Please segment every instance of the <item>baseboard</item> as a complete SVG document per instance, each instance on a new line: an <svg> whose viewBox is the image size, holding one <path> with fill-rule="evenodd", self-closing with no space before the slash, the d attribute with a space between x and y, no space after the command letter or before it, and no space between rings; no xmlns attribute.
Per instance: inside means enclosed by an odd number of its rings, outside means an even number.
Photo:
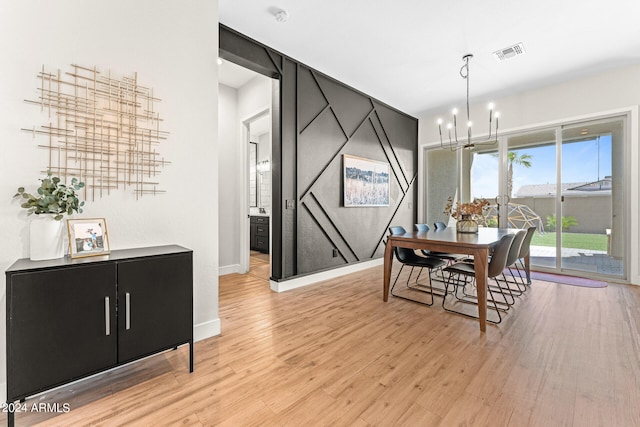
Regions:
<svg viewBox="0 0 640 427"><path fill-rule="evenodd" d="M223 266L219 267L219 276L227 275L229 274L240 273L240 265L238 264L233 264L231 265Z"/></svg>
<svg viewBox="0 0 640 427"><path fill-rule="evenodd" d="M278 282L271 280L270 285L271 290L277 292L281 292L306 286L319 282L335 278L367 269L383 265L384 259L380 258L369 261L359 263L352 265L307 275L302 277L292 279Z"/></svg>
<svg viewBox="0 0 640 427"><path fill-rule="evenodd" d="M194 325L194 342L200 341L211 337L216 336L221 334L221 323L219 318L196 325Z"/></svg>
<svg viewBox="0 0 640 427"><path fill-rule="evenodd" d="M6 402L7 400L7 385L6 381L0 383L0 402Z"/></svg>

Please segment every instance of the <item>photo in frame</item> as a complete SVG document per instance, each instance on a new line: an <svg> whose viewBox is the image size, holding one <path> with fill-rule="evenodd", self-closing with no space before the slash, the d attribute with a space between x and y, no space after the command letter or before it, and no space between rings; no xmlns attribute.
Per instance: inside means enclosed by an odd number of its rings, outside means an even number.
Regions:
<svg viewBox="0 0 640 427"><path fill-rule="evenodd" d="M110 249L106 222L105 218L88 218L86 219L68 219L67 223L70 251L70 257L75 258L102 255L110 253Z"/></svg>
<svg viewBox="0 0 640 427"><path fill-rule="evenodd" d="M390 167L389 163L382 162L343 154L344 207L389 207L389 179Z"/></svg>

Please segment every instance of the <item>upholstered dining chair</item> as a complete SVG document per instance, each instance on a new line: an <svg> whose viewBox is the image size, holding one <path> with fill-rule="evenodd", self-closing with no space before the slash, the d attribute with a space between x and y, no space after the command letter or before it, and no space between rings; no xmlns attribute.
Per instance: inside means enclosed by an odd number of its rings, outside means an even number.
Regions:
<svg viewBox="0 0 640 427"><path fill-rule="evenodd" d="M466 262L458 262L443 269L450 274L445 285L445 293L443 297L442 306L444 310L455 313L474 318L479 316L461 311L455 310L446 306L447 298L449 294L458 302L468 304L477 305L477 297L471 298L464 292L464 288L470 283L475 284L475 271L474 264ZM506 266L507 259L515 234L506 234L499 241L495 247L488 266L488 278L494 280L503 273ZM494 307L490 307L488 303L487 308L493 309L497 314L497 320L490 319L487 315L487 322L497 324L502 321L502 317L501 312L505 312L508 309L507 298L499 285L496 287L487 285L487 291L490 297L486 301L492 303ZM497 301L494 294L499 292L502 295L503 301ZM464 295L461 298L458 293L461 287ZM453 291L449 291L449 286L453 286ZM451 280L455 275L455 281Z"/></svg>
<svg viewBox="0 0 640 427"><path fill-rule="evenodd" d="M434 299L433 289L431 281L431 272L435 269L440 269L446 265L445 261L441 259L433 257L425 257L417 255L413 249L406 248L394 247L394 254L397 260L401 263L401 267L395 279L390 291L392 296L429 306L433 305ZM395 286L401 273L405 266L412 267L407 279L406 286L409 290L421 292L431 296L430 302L414 299L404 295L394 293ZM403 235L407 231L401 226L393 226L389 228L390 235ZM425 267L428 271L428 284L426 288L418 283L421 274ZM414 285L411 284L411 278L415 268L419 269Z"/></svg>

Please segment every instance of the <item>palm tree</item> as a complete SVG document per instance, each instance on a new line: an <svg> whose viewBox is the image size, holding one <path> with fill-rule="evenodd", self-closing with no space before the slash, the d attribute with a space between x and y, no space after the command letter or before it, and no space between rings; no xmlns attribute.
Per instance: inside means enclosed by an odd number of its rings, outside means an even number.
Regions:
<svg viewBox="0 0 640 427"><path fill-rule="evenodd" d="M513 179L513 163L520 165L529 169L532 165L531 160L533 158L530 154L526 154L518 155L518 151L508 151L508 162L507 193L510 199L512 195ZM498 153L494 153L492 154L495 158L499 157Z"/></svg>
<svg viewBox="0 0 640 427"><path fill-rule="evenodd" d="M530 154L523 154L519 155L517 151L509 151L507 156L508 160L508 166L507 189L507 193L510 199L512 195L513 179L513 164L522 166L529 169L532 165L531 161L532 157Z"/></svg>

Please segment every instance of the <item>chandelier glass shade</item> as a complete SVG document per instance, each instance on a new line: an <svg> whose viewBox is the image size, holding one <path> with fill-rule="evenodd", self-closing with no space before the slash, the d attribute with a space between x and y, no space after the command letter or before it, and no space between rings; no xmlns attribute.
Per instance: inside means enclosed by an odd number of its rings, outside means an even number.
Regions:
<svg viewBox="0 0 640 427"><path fill-rule="evenodd" d="M489 132L487 137L481 140L473 140L472 127L472 122L470 118L469 97L469 60L474 57L471 53L462 57L464 64L460 70L460 75L466 82L466 131L458 131L458 111L455 107L452 112L452 122L447 123L445 131L446 135L443 139L443 120L439 118L438 125L441 147L455 151L464 148L471 148L480 144L487 145L496 144L498 136L499 113L494 111L494 103L488 104L489 114Z"/></svg>

